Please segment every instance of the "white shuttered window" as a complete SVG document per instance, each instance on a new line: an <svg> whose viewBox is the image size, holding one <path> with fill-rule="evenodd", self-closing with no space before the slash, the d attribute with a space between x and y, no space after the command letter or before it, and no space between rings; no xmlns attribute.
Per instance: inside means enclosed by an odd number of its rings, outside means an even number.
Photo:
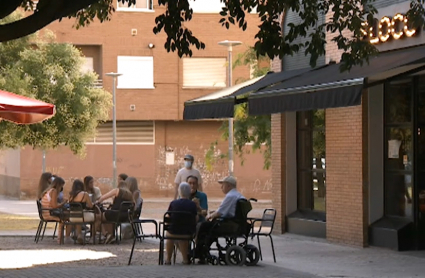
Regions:
<svg viewBox="0 0 425 278"><path fill-rule="evenodd" d="M153 57L143 56L118 56L117 67L118 73L121 73L122 75L118 77L118 82L117 87L120 89L154 89L154 78Z"/></svg>
<svg viewBox="0 0 425 278"><path fill-rule="evenodd" d="M117 121L117 144L155 144L155 130L153 121ZM102 124L97 127L97 133L95 138L87 143L96 144L112 144L113 140L112 122L107 122Z"/></svg>
<svg viewBox="0 0 425 278"><path fill-rule="evenodd" d="M226 58L183 58L183 87L188 88L197 88L220 87L218 88L226 87Z"/></svg>
<svg viewBox="0 0 425 278"><path fill-rule="evenodd" d="M136 3L136 4L130 6L129 8L128 3L129 2L122 3L121 1L117 1L117 10L120 11L141 11L152 10L153 8L153 1L151 0L137 0Z"/></svg>

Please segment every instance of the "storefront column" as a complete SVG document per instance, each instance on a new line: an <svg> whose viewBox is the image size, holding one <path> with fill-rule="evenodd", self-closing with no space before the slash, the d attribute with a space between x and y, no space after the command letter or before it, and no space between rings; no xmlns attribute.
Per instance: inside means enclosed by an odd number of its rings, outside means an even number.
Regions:
<svg viewBox="0 0 425 278"><path fill-rule="evenodd" d="M278 233L285 233L286 200L285 196L286 188L286 181L285 177L286 169L286 147L285 124L285 114L273 114L271 117L271 133L272 155L272 180L273 186L272 193L272 204L274 209L276 209L277 213L274 232Z"/></svg>
<svg viewBox="0 0 425 278"><path fill-rule="evenodd" d="M368 220L367 166L367 109L365 101L366 92L363 96L363 104L358 106L341 108L329 109L326 110L326 209L327 215L326 227L327 239L332 242L340 243L358 246L366 246L368 241L367 236Z"/></svg>

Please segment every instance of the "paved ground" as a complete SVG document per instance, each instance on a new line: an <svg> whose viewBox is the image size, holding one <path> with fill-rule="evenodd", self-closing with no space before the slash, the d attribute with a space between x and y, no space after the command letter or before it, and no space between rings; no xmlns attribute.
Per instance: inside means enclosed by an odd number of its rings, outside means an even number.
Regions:
<svg viewBox="0 0 425 278"><path fill-rule="evenodd" d="M273 236L277 257L277 264L273 263L270 246L270 241L266 239L262 240L264 260L256 267L200 266L184 266L180 264L172 266L156 266L158 242L154 240L148 240L142 243L138 243L132 266L126 266L131 246L131 241L126 241L119 245L89 245L85 246L71 245L59 246L50 238L45 238L40 244L35 244L32 237L16 236L23 233L15 231L13 237L0 236L0 277L112 277L116 276L129 277L245 277L361 277L369 278L382 277L396 278L403 277L425 277L425 251L415 252L397 252L385 249L375 248L355 248L346 246L331 244L324 240L288 234ZM21 268L17 270L9 269L1 269L8 267ZM0 201L0 212L4 202Z"/></svg>

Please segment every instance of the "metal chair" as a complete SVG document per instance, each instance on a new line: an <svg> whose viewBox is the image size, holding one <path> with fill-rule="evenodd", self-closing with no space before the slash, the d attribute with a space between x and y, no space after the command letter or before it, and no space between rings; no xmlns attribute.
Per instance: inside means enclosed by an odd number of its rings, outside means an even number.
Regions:
<svg viewBox="0 0 425 278"><path fill-rule="evenodd" d="M261 248L260 241L259 237L262 236L269 237L270 239L273 255L274 262L276 263L276 260L274 246L272 237L272 233L276 216L276 210L274 209L265 209L262 218L258 219L252 218L249 219L252 221L252 230L250 234L248 235L252 238L257 237L258 246L260 253L260 257L262 261L262 253ZM260 223L260 226L256 230L255 225L256 221Z"/></svg>
<svg viewBox="0 0 425 278"><path fill-rule="evenodd" d="M62 237L61 244L65 243L64 242L64 234L65 226L69 225L73 226L74 230L76 225L90 225L90 235L92 238L94 245L95 243L95 219L96 215L94 210L85 209L82 203L69 203L69 209L63 212L63 216L67 217L62 217L63 225L61 231ZM93 213L94 215L93 221L86 218L86 214L88 213ZM83 245L85 245L86 233L88 232L82 230L83 234Z"/></svg>
<svg viewBox="0 0 425 278"><path fill-rule="evenodd" d="M41 236L41 240L43 240L45 232L47 225L47 223L55 223L55 227L53 235L53 239L54 239L59 221L53 220L48 220L44 219L43 215L43 211L49 211L50 214L50 209L44 209L43 210L40 199L35 202L37 203L37 207L40 220L36 233L34 240L37 244ZM44 224L44 228L43 230L43 226ZM43 231L42 234L41 233L41 231Z"/></svg>
<svg viewBox="0 0 425 278"><path fill-rule="evenodd" d="M118 245L121 238L121 224L124 223L130 223L128 216L131 212L132 215L134 211L134 203L130 201L125 201L120 204L120 205L116 218L110 221L102 221L101 224L112 224L114 225L115 233L115 240ZM121 219L123 215L127 216L125 219ZM102 231L100 231L100 236L102 233ZM118 231L118 227L119 229L119 234Z"/></svg>
<svg viewBox="0 0 425 278"><path fill-rule="evenodd" d="M154 219L139 219L143 202L143 199L141 199L140 206L140 211L136 208L133 213L129 212L129 218L132 228L134 238L133 239L133 243L128 263L129 266L131 263L132 258L135 245L135 244L137 240L141 241L147 237L152 237L157 238L159 237L158 228L158 224L156 220ZM143 232L142 225L148 223L155 225L155 234L144 234ZM136 207L138 204L138 202L136 202Z"/></svg>
<svg viewBox="0 0 425 278"><path fill-rule="evenodd" d="M195 251L196 216L190 212L182 211L167 211L163 217L163 221L159 225L160 231L162 225L162 233L160 236L159 257L158 262L160 265L164 264L164 252L165 240L186 240L190 242L193 247L192 250ZM166 232L172 229L175 230L179 230L186 231L182 234L173 234L172 236L168 236ZM174 263L175 261L175 254L176 248L174 248ZM195 254L192 255L195 257Z"/></svg>

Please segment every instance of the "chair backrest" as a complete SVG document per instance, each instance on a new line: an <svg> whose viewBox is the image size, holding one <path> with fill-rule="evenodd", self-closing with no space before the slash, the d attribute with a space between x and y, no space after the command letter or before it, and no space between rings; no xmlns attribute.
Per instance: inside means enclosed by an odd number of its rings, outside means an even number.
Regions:
<svg viewBox="0 0 425 278"><path fill-rule="evenodd" d="M143 198L139 197L136 201L134 207L134 211L133 215L134 219L136 219L140 218L141 213L143 204Z"/></svg>
<svg viewBox="0 0 425 278"><path fill-rule="evenodd" d="M271 234L273 230L275 220L276 216L276 210L274 209L269 208L264 210L260 225L258 233L259 232L261 232L261 229L264 228L270 228L269 232L267 233Z"/></svg>
<svg viewBox="0 0 425 278"><path fill-rule="evenodd" d="M233 220L234 221L239 224L243 224L247 222L247 218L248 214L252 209L252 205L251 204L248 200L244 199L239 199L237 202L235 214L235 216Z"/></svg>
<svg viewBox="0 0 425 278"><path fill-rule="evenodd" d="M36 201L37 205L37 206L39 217L41 220L44 220L42 213L42 208L41 201L40 199Z"/></svg>
<svg viewBox="0 0 425 278"><path fill-rule="evenodd" d="M72 219L82 219L77 221L79 222L83 222L84 220L84 207L82 203L75 202L71 202L70 204L69 202L69 211L68 209L69 219L73 222L78 222L76 221L72 221Z"/></svg>
<svg viewBox="0 0 425 278"><path fill-rule="evenodd" d="M193 235L196 231L196 215L192 213L185 211L168 211L164 214L163 221L163 232L169 231L173 234L184 235Z"/></svg>
<svg viewBox="0 0 425 278"><path fill-rule="evenodd" d="M129 217L128 217L130 213L133 214L134 210L134 203L130 201L125 201L120 204L119 213L117 214L117 218L116 222L124 222L128 221L129 222L131 221ZM119 220L123 218L120 216L125 216L127 217L126 221L121 221Z"/></svg>

